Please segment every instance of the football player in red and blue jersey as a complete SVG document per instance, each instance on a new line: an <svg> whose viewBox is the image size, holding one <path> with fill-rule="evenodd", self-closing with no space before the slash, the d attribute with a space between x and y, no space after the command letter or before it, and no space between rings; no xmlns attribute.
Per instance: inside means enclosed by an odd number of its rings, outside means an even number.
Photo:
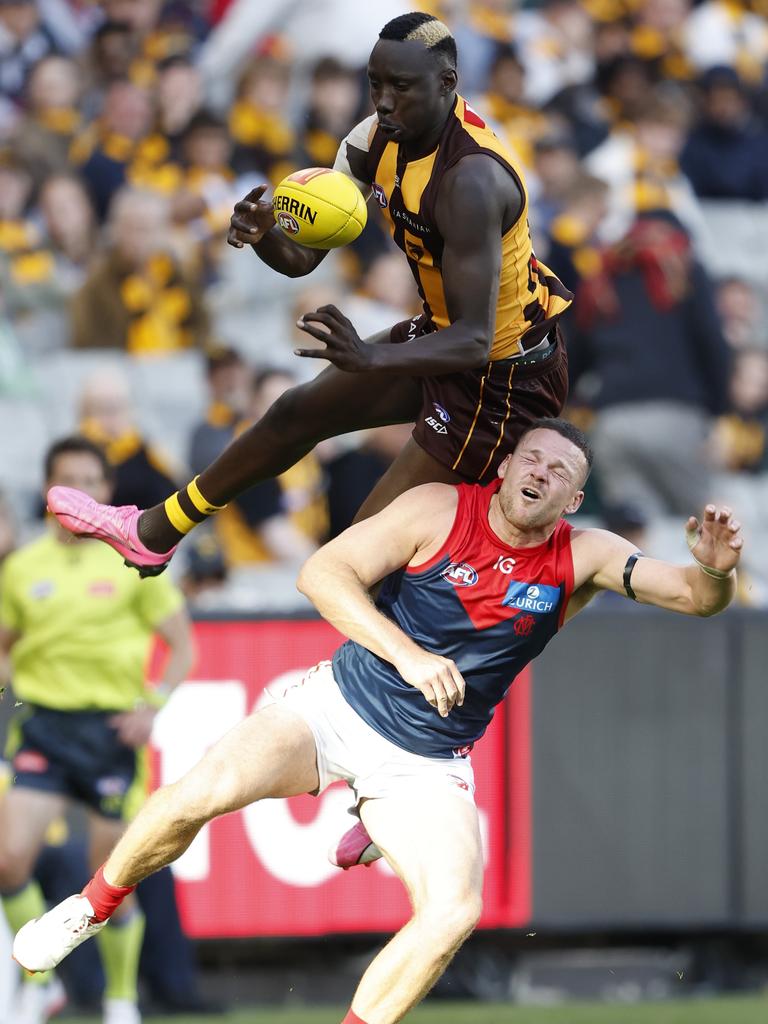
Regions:
<svg viewBox="0 0 768 1024"><path fill-rule="evenodd" d="M733 597L743 537L729 509L706 506L701 521L691 517L685 526L693 561L681 566L642 557L627 540L604 530L574 528L562 517L579 509L593 455L584 436L565 420L545 419L532 424L490 485L428 483L404 493L378 514L354 526L311 556L299 576L299 586L328 621L350 638L333 656L229 733L182 780L155 793L86 888L19 931L13 956L30 971L49 969L98 929L139 881L179 857L207 821L261 799L320 792L332 781L343 779L353 788L366 846L374 844L408 888L414 914L367 969L342 1024L395 1024L426 994L477 923L481 909L483 861L469 750L481 737L516 676L600 589L665 609L705 617L723 610ZM370 589L384 581L375 601Z"/></svg>

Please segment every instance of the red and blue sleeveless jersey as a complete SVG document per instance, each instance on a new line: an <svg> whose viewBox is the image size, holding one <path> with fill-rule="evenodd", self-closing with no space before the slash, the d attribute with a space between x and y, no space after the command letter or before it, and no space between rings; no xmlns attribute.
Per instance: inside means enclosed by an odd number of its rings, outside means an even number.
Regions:
<svg viewBox="0 0 768 1024"><path fill-rule="evenodd" d="M550 539L539 546L512 548L497 537L488 523L488 504L502 483L498 479L488 486L460 484L454 525L440 550L427 562L417 567L405 567L385 579L376 606L424 649L454 660L466 682L464 705L454 707L446 718L442 718L418 690L406 684L393 665L351 640L338 649L333 660L335 678L346 700L371 727L401 748L433 758L461 757L483 734L517 674L540 653L562 625L574 583L570 524L561 519Z"/></svg>

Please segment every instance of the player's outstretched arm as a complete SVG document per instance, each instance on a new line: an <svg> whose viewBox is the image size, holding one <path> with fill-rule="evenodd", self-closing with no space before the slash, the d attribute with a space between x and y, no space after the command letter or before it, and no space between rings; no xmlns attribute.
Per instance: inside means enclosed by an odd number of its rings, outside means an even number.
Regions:
<svg viewBox="0 0 768 1024"><path fill-rule="evenodd" d="M297 583L298 589L310 599L323 617L342 633L393 665L406 682L420 690L429 702L444 716L464 698L464 681L455 664L449 659L422 649L394 622L377 609L370 595L370 589L386 576L415 560L422 563L438 551L453 526L457 500L456 489L442 484L427 484L413 489L400 496L378 514L354 525L313 554L302 568Z"/></svg>
<svg viewBox="0 0 768 1024"><path fill-rule="evenodd" d="M385 372L418 376L451 373L481 366L487 361L494 333L501 261L501 242L505 217L512 220L522 207L522 196L512 178L489 156L473 155L464 158L444 176L436 204L436 217L444 242L441 272L450 325L413 341L395 345L365 345L348 319L335 306L325 306L313 313L304 314L297 326L323 344L324 348L295 350L301 357L326 359L347 372Z"/></svg>
<svg viewBox="0 0 768 1024"><path fill-rule="evenodd" d="M693 558L693 564L680 566L654 559L641 557L628 567L628 560L636 551L626 540L604 531L585 531L576 542L574 559L577 575L587 576L584 586L596 589L607 589L628 596L626 583L639 602L696 616L711 616L723 610L732 600L736 591L736 571L743 545L741 527L729 508L707 505L700 521L691 516L686 525L686 535ZM589 560L593 559L597 567L590 575Z"/></svg>
<svg viewBox="0 0 768 1024"><path fill-rule="evenodd" d="M260 259L277 272L290 277L300 277L309 274L317 267L327 254L326 250L311 249L289 239L275 225L272 203L263 201L262 197L268 186L261 185L250 191L245 198L235 205L227 240L234 248L242 248L248 243Z"/></svg>

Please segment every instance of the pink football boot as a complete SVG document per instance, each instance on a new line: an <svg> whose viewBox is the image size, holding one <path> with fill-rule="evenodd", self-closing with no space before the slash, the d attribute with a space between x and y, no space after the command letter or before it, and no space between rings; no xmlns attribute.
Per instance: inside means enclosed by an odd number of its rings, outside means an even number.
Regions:
<svg viewBox="0 0 768 1024"><path fill-rule="evenodd" d="M137 569L141 577L158 575L166 568L177 546L164 553L156 553L148 549L139 539L137 528L141 511L135 506L125 506L119 507L101 504L83 492L70 487L54 486L47 493L48 508L65 528L77 536L94 538L105 542L123 556L126 565Z"/></svg>
<svg viewBox="0 0 768 1024"><path fill-rule="evenodd" d="M363 865L367 867L375 860L380 859L382 855L377 846L373 843L362 822L358 822L342 836L337 846L329 851L328 858L332 864L345 870L357 865Z"/></svg>

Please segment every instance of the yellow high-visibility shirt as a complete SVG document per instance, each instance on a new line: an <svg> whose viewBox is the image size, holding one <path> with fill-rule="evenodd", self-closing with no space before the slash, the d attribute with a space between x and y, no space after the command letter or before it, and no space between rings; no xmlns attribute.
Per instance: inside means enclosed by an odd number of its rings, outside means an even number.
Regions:
<svg viewBox="0 0 768 1024"><path fill-rule="evenodd" d="M8 556L0 571L0 625L21 635L11 649L12 683L17 700L63 711L131 709L145 692L145 672L155 628L183 606L183 596L167 576L144 579L124 567L122 557L102 542L91 540L61 542L50 532Z"/></svg>

